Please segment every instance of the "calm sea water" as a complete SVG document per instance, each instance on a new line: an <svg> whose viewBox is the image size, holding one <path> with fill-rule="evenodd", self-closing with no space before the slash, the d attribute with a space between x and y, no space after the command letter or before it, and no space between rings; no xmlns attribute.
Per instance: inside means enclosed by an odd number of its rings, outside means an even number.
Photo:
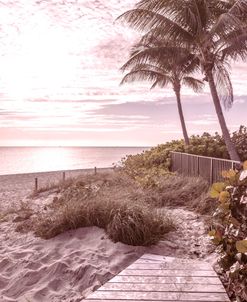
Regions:
<svg viewBox="0 0 247 302"><path fill-rule="evenodd" d="M26 173L51 171L68 170L89 168L98 167L111 167L113 163L117 162L126 155L132 154L136 154L148 149L147 147L0 147L0 175Z"/></svg>

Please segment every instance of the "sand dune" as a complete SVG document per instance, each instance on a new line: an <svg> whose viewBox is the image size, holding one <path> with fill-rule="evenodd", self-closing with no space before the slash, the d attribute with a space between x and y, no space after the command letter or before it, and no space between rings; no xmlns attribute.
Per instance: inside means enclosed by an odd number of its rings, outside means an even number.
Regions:
<svg viewBox="0 0 247 302"><path fill-rule="evenodd" d="M179 226L177 230L168 234L166 238L157 245L149 248L128 246L121 243L114 243L108 239L104 231L96 227L82 228L67 232L49 240L45 240L35 237L32 233L22 234L15 232L16 223L12 221L15 216L9 215L7 221L0 222L0 302L25 302L29 301L36 302L58 302L62 301L73 302L80 301L91 292L129 265L145 252L171 256L194 258L204 258L208 256L211 246L205 234L205 228L201 219L194 213L181 209L172 209L169 214L175 216ZM7 204L18 200L15 193L23 199L32 188L31 184L25 187L21 185L23 178L13 177L5 177L5 187L0 187L1 197L1 204L4 209ZM49 197L43 197L32 202L34 207L42 206L49 201Z"/></svg>
<svg viewBox="0 0 247 302"><path fill-rule="evenodd" d="M1 237L2 244L0 248L0 301L81 301L85 295L105 282L137 258L142 254L142 248L128 246L120 243L114 244L107 238L103 230L95 227L83 228L63 234L49 240L43 240L35 237L30 234L26 235L15 234L10 232L5 240ZM7 225L3 224L1 228L2 234Z"/></svg>

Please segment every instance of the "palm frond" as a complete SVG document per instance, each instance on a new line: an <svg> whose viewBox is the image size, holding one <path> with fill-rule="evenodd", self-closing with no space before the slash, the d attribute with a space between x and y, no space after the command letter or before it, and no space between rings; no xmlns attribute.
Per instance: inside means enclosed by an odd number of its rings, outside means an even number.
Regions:
<svg viewBox="0 0 247 302"><path fill-rule="evenodd" d="M247 7L247 1L245 0L235 0L237 1L233 1L235 2L229 10L229 13L235 16L236 16L241 19L245 19L246 21Z"/></svg>
<svg viewBox="0 0 247 302"><path fill-rule="evenodd" d="M150 32L152 29L152 34L155 36L170 37L170 40L173 39L177 41L182 37L186 38L186 40L190 40L194 37L182 26L178 24L174 21L158 13L143 9L133 9L124 13L117 18L117 20L124 21L128 24L133 28L137 30L145 32Z"/></svg>
<svg viewBox="0 0 247 302"><path fill-rule="evenodd" d="M202 6L206 3L205 0L188 0L187 1L181 0L175 0L177 1L169 0L142 0L135 6L138 8L149 10L163 15L167 17L175 22L191 33L198 33L198 30L202 24L201 16L198 7L203 10ZM203 14L205 17L206 10L204 10ZM201 2L197 5L198 1Z"/></svg>
<svg viewBox="0 0 247 302"><path fill-rule="evenodd" d="M243 24L239 18L228 12L219 16L219 17L217 21L212 28L210 32L211 36L216 36L220 38L221 39L222 37L226 39L230 33L238 31L241 31Z"/></svg>
<svg viewBox="0 0 247 302"><path fill-rule="evenodd" d="M181 74L185 74L192 73L199 70L200 65L198 58L195 58L194 55L189 53L186 49L172 46L165 46L159 47L161 46L146 47L139 43L137 43L132 49L131 56L125 64L121 68L122 71L124 71L135 66L137 64L145 64L149 63L154 64L159 67L165 69L166 71L171 70L175 71Z"/></svg>
<svg viewBox="0 0 247 302"><path fill-rule="evenodd" d="M174 64L178 65L189 66L189 64L192 68L192 61L195 68L197 63L199 67L199 62L197 58L195 61L195 55L191 53L187 47L176 45L178 44L173 42L175 41L171 41L166 39L161 39L149 33L142 37L140 41L133 45L130 55L131 57L143 51L152 52L154 49L154 57L158 57L157 61L170 61L171 63L170 65Z"/></svg>
<svg viewBox="0 0 247 302"><path fill-rule="evenodd" d="M220 0L214 1L216 0L209 0L208 3L210 10L211 15L215 16L217 18L222 14L230 10L232 6L232 5L231 1Z"/></svg>
<svg viewBox="0 0 247 302"><path fill-rule="evenodd" d="M167 50L168 49L164 49L164 53L162 53L161 49L157 47L157 48L144 49L136 52L132 52L133 55L130 58L121 68L122 71L124 71L130 68L133 68L135 65L140 64L145 64L150 63L158 65L160 61L161 62L164 61L164 57L166 57L166 59L169 55L170 54L166 52Z"/></svg>
<svg viewBox="0 0 247 302"><path fill-rule="evenodd" d="M200 72L201 67L200 65L200 61L198 57L193 54L188 53L188 54L183 57L178 61L179 69L181 70L181 74L184 76L198 72Z"/></svg>
<svg viewBox="0 0 247 302"><path fill-rule="evenodd" d="M247 58L247 32L244 34L242 34L229 40L227 44L228 44L222 51L222 59L230 59L228 58L235 60L239 59L246 60Z"/></svg>
<svg viewBox="0 0 247 302"><path fill-rule="evenodd" d="M167 73L168 72L164 69L156 65L150 64L144 64L146 63L142 64L142 63L140 64L136 64L136 65L132 67L131 71L136 71L145 69L146 70L150 70L148 71L153 72L161 75L168 76L169 76L169 72Z"/></svg>
<svg viewBox="0 0 247 302"><path fill-rule="evenodd" d="M170 81L170 78L165 75L165 74L157 72L148 69L142 68L144 69L135 70L131 71L124 76L120 84L121 85L135 81L148 81L153 82L151 88L153 88L158 85L162 87L166 86Z"/></svg>
<svg viewBox="0 0 247 302"><path fill-rule="evenodd" d="M195 78L187 76L183 78L182 83L184 85L192 89L196 92L200 92L202 91L204 86L204 82Z"/></svg>
<svg viewBox="0 0 247 302"><path fill-rule="evenodd" d="M177 15L184 3L184 1L182 0L176 0L178 1L170 0L140 0L136 5L137 9L138 8L150 10L156 12L162 13L166 13L172 17Z"/></svg>
<svg viewBox="0 0 247 302"><path fill-rule="evenodd" d="M144 47L149 48L155 46L153 47L171 46L167 39L160 39L159 36L155 35L150 32L148 32L148 33L142 36L138 42L134 44L133 49L140 47Z"/></svg>
<svg viewBox="0 0 247 302"><path fill-rule="evenodd" d="M167 44L172 44L181 47L190 48L191 44L192 42L193 44L193 35L183 28L184 27L178 28L178 27L173 29L169 31L164 31L164 28L161 26L156 26L155 28L151 28L144 36L146 37L150 36L154 37L159 40L166 41Z"/></svg>
<svg viewBox="0 0 247 302"><path fill-rule="evenodd" d="M192 6L190 3L187 3L187 4L184 10L185 10L185 14L180 16L180 22L185 22L186 19L186 23L187 23L191 33L197 35L200 31L201 33L201 20L198 8L196 4L196 2L195 0Z"/></svg>
<svg viewBox="0 0 247 302"><path fill-rule="evenodd" d="M210 11L208 5L208 1L204 0L195 0L196 9L197 9L200 22L200 26L202 30L205 30L207 28L209 17L210 19Z"/></svg>
<svg viewBox="0 0 247 302"><path fill-rule="evenodd" d="M170 78L164 77L162 77L158 79L151 85L150 90L151 88L151 90L157 87L163 88L167 86L169 82L170 83L171 83Z"/></svg>
<svg viewBox="0 0 247 302"><path fill-rule="evenodd" d="M231 45L233 40L241 36L242 34L247 32L247 28L246 26L244 27L238 28L227 33L224 33L226 34L215 41L215 43L214 43L216 51L221 51L223 48Z"/></svg>
<svg viewBox="0 0 247 302"><path fill-rule="evenodd" d="M230 109L232 105L234 100L232 82L231 84L230 76L228 71L222 63L222 62L217 61L219 62L216 62L213 70L213 74L216 85L216 88L220 99L226 109Z"/></svg>

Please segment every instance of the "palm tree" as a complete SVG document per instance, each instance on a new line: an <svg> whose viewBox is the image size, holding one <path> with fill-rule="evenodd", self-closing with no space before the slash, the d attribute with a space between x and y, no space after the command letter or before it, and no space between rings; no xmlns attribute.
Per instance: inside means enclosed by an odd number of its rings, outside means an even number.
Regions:
<svg viewBox="0 0 247 302"><path fill-rule="evenodd" d="M192 59L191 55L186 51L161 42L153 37L149 36L145 37L133 47L130 58L121 68L124 71L131 69L124 77L121 82L121 84L138 80L147 80L152 82L151 90L157 86L162 88L168 86L166 85L171 84L175 93L177 102L177 106L181 124L184 140L186 145L189 145L189 139L185 123L181 101L181 86L184 85L189 87L196 91L200 91L203 86L203 82L193 77L193 73L198 69L198 62Z"/></svg>
<svg viewBox="0 0 247 302"><path fill-rule="evenodd" d="M240 160L235 147L231 140L222 109L221 100L226 108L230 108L233 102L233 92L232 85L230 80L229 71L231 60L235 60L239 58L243 59L247 57L247 27L246 23L247 15L247 0L145 0L141 0L134 9L128 11L118 18L124 20L134 28L143 31L147 34L172 43L172 44L186 49L200 61L201 70L205 77L204 80L208 82L214 105L227 149L232 160Z"/></svg>

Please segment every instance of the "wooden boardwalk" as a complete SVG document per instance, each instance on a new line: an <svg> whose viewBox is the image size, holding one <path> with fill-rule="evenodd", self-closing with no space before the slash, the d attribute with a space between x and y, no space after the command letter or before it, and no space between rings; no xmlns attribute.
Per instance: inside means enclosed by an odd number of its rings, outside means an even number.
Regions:
<svg viewBox="0 0 247 302"><path fill-rule="evenodd" d="M196 260L187 260L178 258L166 257L150 254L144 254L144 255L116 276L86 298L84 301L93 302L100 302L104 301L115 302L131 302L136 301L140 302L163 301L169 302L180 301L188 302L193 301L216 302L228 302L230 301L220 280L215 272L208 263Z"/></svg>

